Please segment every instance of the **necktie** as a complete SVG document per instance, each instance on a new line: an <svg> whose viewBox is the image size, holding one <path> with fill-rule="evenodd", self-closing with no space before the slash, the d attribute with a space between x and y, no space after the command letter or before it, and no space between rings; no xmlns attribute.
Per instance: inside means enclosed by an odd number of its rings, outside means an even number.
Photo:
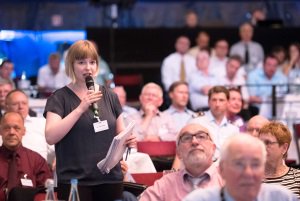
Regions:
<svg viewBox="0 0 300 201"><path fill-rule="evenodd" d="M180 81L185 81L186 79L185 65L184 62L183 58L181 59L180 70Z"/></svg>
<svg viewBox="0 0 300 201"><path fill-rule="evenodd" d="M18 186L19 181L18 180L17 162L16 152L14 152L11 154L11 158L9 162L8 169L8 182L7 187L9 191L13 188L17 186Z"/></svg>
<svg viewBox="0 0 300 201"><path fill-rule="evenodd" d="M248 64L249 62L249 49L248 44L245 44L245 53L244 57L245 61L244 59L245 64Z"/></svg>

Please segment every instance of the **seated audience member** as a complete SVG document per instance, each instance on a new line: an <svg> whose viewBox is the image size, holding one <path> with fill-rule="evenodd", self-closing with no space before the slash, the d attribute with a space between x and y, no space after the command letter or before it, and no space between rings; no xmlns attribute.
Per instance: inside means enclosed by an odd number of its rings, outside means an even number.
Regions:
<svg viewBox="0 0 300 201"><path fill-rule="evenodd" d="M291 70L294 69L299 69L300 67L300 43L298 42L293 42L295 43L291 43L288 48L288 57L283 66L282 72L287 76L289 76Z"/></svg>
<svg viewBox="0 0 300 201"><path fill-rule="evenodd" d="M45 124L46 122L44 118L40 117L29 117L29 107L28 98L26 94L21 90L15 89L8 93L6 100L6 111L11 112L17 112L21 114L24 120L24 124L26 129L25 133L27 134L23 137L22 142L23 146L37 152L51 164L54 157L54 147L47 144L45 137Z"/></svg>
<svg viewBox="0 0 300 201"><path fill-rule="evenodd" d="M54 91L56 89L60 88L64 86L70 82L70 79L67 77L63 67L60 62L61 56L57 53L53 53L49 55L48 64L45 65L39 68L37 79L37 84L41 93L45 92L46 93L50 93Z"/></svg>
<svg viewBox="0 0 300 201"><path fill-rule="evenodd" d="M0 118L5 113L6 109L6 105L5 100L8 93L14 89L14 85L12 81L10 80L0 78ZM31 109L29 107L29 116L36 117L37 115L37 113Z"/></svg>
<svg viewBox="0 0 300 201"><path fill-rule="evenodd" d="M154 83L150 82L145 85L142 89L139 99L140 99L141 108L139 112L131 115L127 118L130 120L134 120L136 123L133 132L137 138L138 141L175 141L176 137L176 128L173 120L171 116L165 113L160 112L159 109L163 102L163 92L160 86Z"/></svg>
<svg viewBox="0 0 300 201"><path fill-rule="evenodd" d="M13 84L13 88L15 88L15 84L12 78L12 75L14 71L14 64L11 60L7 59L5 61L4 59L0 66L0 78L8 80Z"/></svg>
<svg viewBox="0 0 300 201"><path fill-rule="evenodd" d="M266 158L266 148L263 142L257 138L247 135L240 134L242 135L237 135L230 138L223 144L221 151L221 155L219 167L221 175L225 183L225 187L216 187L208 189L198 189L193 192L183 199L183 201L238 201L298 201L297 197L291 192L283 187L269 184L261 184L264 177L264 173Z"/></svg>
<svg viewBox="0 0 300 201"><path fill-rule="evenodd" d="M267 100L272 96L272 86L270 85L283 85L281 86L277 86L276 88L277 96L281 96L285 94L287 91L287 77L277 70L278 61L276 57L273 55L267 55L264 61L263 68L257 68L251 72L249 74L248 78L247 83L252 85L248 87L249 91L249 103L259 108L261 103L262 103Z"/></svg>
<svg viewBox="0 0 300 201"><path fill-rule="evenodd" d="M290 44L289 49L289 54L287 62L286 60L283 66L283 72L288 78L290 84L299 84L300 74L300 43L298 42ZM299 93L299 86L290 86L290 92L295 94Z"/></svg>
<svg viewBox="0 0 300 201"><path fill-rule="evenodd" d="M213 140L216 145L216 150L215 157L218 158L220 149L224 141L229 137L238 133L239 133L239 128L230 123L226 116L227 109L228 105L229 95L229 91L223 86L215 86L209 90L208 97L208 102L210 110L206 112L204 116L200 116L191 120L190 123L198 123L207 127L211 131L213 138Z"/></svg>
<svg viewBox="0 0 300 201"><path fill-rule="evenodd" d="M166 113L172 116L175 123L176 123L177 131L178 133L181 129L181 128L185 126L189 120L191 120L195 115L195 113L187 108L187 106L189 99L189 90L188 85L186 82L180 81L176 81L170 86L169 91L169 96L171 100L172 103L168 109L163 112Z"/></svg>
<svg viewBox="0 0 300 201"><path fill-rule="evenodd" d="M185 27L188 28L197 28L199 26L198 21L198 16L196 12L192 10L188 11L185 15Z"/></svg>
<svg viewBox="0 0 300 201"><path fill-rule="evenodd" d="M196 41L196 46L193 47L189 49L188 53L194 57L195 58L196 58L199 52L204 49L209 50L210 48L210 38L209 34L205 31L200 31L197 36Z"/></svg>
<svg viewBox="0 0 300 201"><path fill-rule="evenodd" d="M280 46L276 46L272 47L271 54L272 54L277 58L278 62L278 70L280 70L286 75L288 75L283 72L283 70L287 57L287 53L286 49L282 46L278 45Z"/></svg>
<svg viewBox="0 0 300 201"><path fill-rule="evenodd" d="M295 168L289 167L285 164L285 159L287 158L287 154L292 138L292 136L287 126L286 126L279 122L270 122L262 127L259 132L259 138L265 143L267 152L267 157L265 169L265 176L264 183L268 183L277 184L284 186L291 191L296 194L300 201L300 170Z"/></svg>
<svg viewBox="0 0 300 201"><path fill-rule="evenodd" d="M219 39L215 44L214 48L214 52L210 58L210 62L209 69L210 72L217 77L225 76L226 70L225 72L225 68L228 58L227 56L228 52L229 45L228 42L224 39Z"/></svg>
<svg viewBox="0 0 300 201"><path fill-rule="evenodd" d="M229 90L229 97L227 111L227 117L230 122L231 123L239 128L240 131L242 132L246 131L246 125L243 119L238 115L240 112L241 111L243 102L242 101L242 96L240 90L236 88L232 88L230 89Z"/></svg>
<svg viewBox="0 0 300 201"><path fill-rule="evenodd" d="M251 135L255 137L258 137L260 129L265 125L269 123L269 120L266 118L260 115L256 115L249 119L249 120L246 127L246 132Z"/></svg>
<svg viewBox="0 0 300 201"><path fill-rule="evenodd" d="M125 90L123 86L117 86L111 90L117 94L117 95L120 103L122 107L123 112L123 116L125 120L125 122L128 116L137 112L137 109L133 108L135 107L131 107L127 105L126 106L127 100L127 95Z"/></svg>
<svg viewBox="0 0 300 201"><path fill-rule="evenodd" d="M239 28L240 41L232 45L230 49L230 55L239 55L242 59L244 61L244 65L246 72L249 72L256 68L260 66L264 58L264 52L262 46L258 43L252 40L253 36L254 30L251 24L246 22L242 24Z"/></svg>
<svg viewBox="0 0 300 201"><path fill-rule="evenodd" d="M168 91L171 84L176 81L187 81L187 83L190 79L189 77L192 73L192 72L196 70L195 61L195 60L191 55L187 54L187 52L190 46L190 40L185 36L181 36L177 38L175 45L176 52L173 53L166 57L163 61L161 68L161 77L162 81L165 91Z"/></svg>
<svg viewBox="0 0 300 201"><path fill-rule="evenodd" d="M13 83L9 80L0 78L0 108L1 112L0 113L0 117L4 114L6 109L5 107L6 107L5 103L5 99L8 93L13 90L14 86L13 88Z"/></svg>
<svg viewBox="0 0 300 201"><path fill-rule="evenodd" d="M248 88L244 85L246 85L246 79L244 67L242 66L242 62L241 58L237 55L233 55L228 58L225 68L225 75L220 77L219 83L222 85L229 87L241 87L241 92L244 103L244 104L248 104L249 99L249 95Z"/></svg>
<svg viewBox="0 0 300 201"><path fill-rule="evenodd" d="M195 189L200 188L206 188L215 186L220 187L224 184L218 172L217 166L213 161L213 156L215 149L215 145L212 140L210 133L206 128L201 126L198 124L189 124L182 128L182 129L177 137L177 154L184 164L184 168L178 171L167 174L155 182L153 186L148 187L141 196L140 201L152 201L156 200L165 201L180 201L189 193Z"/></svg>
<svg viewBox="0 0 300 201"><path fill-rule="evenodd" d="M206 111L208 108L208 93L211 88L215 85L217 85L219 80L218 81L217 77L210 73L209 68L209 58L210 60L209 52L205 50L201 50L198 54L196 60L197 69L191 76L190 83L189 81L190 94L190 98L191 106L194 111Z"/></svg>
<svg viewBox="0 0 300 201"><path fill-rule="evenodd" d="M266 19L266 14L265 10L264 10L260 8L258 8L254 9L251 13L251 17L250 22L252 26L257 26L258 22L263 21L267 20Z"/></svg>
<svg viewBox="0 0 300 201"><path fill-rule="evenodd" d="M9 191L15 187L43 187L45 183L46 179L51 178L51 173L46 161L37 153L31 150L24 147L23 146L21 141L25 133L24 121L20 113L12 112L8 112L4 114L1 120L0 132L3 140L3 144L0 148L0 189L1 187L0 194L9 193ZM0 197L4 197L3 195Z"/></svg>

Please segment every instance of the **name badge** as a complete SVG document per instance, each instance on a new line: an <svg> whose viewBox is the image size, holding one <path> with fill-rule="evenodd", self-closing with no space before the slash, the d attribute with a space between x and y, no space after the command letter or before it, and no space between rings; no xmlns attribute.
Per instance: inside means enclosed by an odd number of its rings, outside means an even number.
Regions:
<svg viewBox="0 0 300 201"><path fill-rule="evenodd" d="M22 186L33 187L33 184L31 179L28 179L22 178L21 181Z"/></svg>
<svg viewBox="0 0 300 201"><path fill-rule="evenodd" d="M108 125L107 120L103 120L105 121L100 121L93 123L94 130L96 133L99 132L106 130L110 129L109 128Z"/></svg>

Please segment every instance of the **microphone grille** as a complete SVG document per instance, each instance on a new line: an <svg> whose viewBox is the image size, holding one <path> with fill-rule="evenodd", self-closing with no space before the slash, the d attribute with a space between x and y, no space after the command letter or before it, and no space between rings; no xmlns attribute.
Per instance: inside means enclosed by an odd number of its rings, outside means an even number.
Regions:
<svg viewBox="0 0 300 201"><path fill-rule="evenodd" d="M90 76L86 76L85 80L87 88L89 89L89 88L94 86L94 81L92 77L93 76L88 75Z"/></svg>

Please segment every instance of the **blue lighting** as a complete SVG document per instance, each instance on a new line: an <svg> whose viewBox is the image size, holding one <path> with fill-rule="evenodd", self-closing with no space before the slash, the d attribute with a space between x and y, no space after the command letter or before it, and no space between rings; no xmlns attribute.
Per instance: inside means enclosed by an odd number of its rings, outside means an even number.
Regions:
<svg viewBox="0 0 300 201"><path fill-rule="evenodd" d="M26 75L29 77L33 77L37 76L38 68L47 63L49 54L53 52L58 52L62 55L64 50L77 40L86 39L86 30L70 30L40 31L18 30L0 30L0 61L4 58L8 58L14 62L15 66L15 73L17 77L20 77L23 71L26 71Z"/></svg>

